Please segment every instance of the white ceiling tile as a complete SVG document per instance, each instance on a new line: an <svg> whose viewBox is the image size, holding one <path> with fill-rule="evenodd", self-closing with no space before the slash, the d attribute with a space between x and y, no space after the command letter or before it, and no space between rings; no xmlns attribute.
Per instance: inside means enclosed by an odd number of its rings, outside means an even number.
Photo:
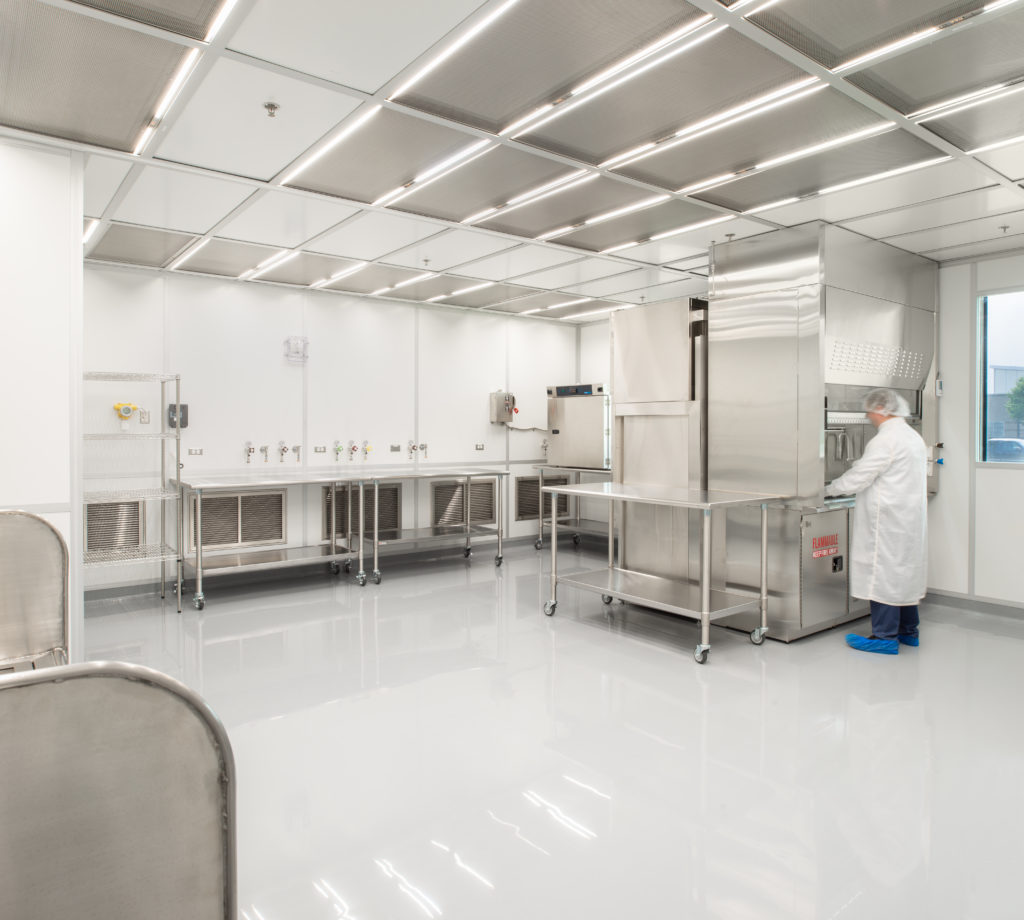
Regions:
<svg viewBox="0 0 1024 920"><path fill-rule="evenodd" d="M670 264L666 267L682 270L697 270L705 275L708 268L709 260L707 256L699 256L684 259Z"/></svg>
<svg viewBox="0 0 1024 920"><path fill-rule="evenodd" d="M150 166L137 178L113 216L116 220L159 228L203 234L252 194L252 189L240 183L206 176Z"/></svg>
<svg viewBox="0 0 1024 920"><path fill-rule="evenodd" d="M919 253L989 240L998 240L1005 236L1010 236L1024 231L1024 209L1016 212L967 221L947 226L887 238L885 242L895 246ZM1002 227L1008 228L1005 232Z"/></svg>
<svg viewBox="0 0 1024 920"><path fill-rule="evenodd" d="M942 262L956 259L975 258L1003 251L1020 249L1024 250L1024 233L990 240L978 242L932 251L925 253L926 257Z"/></svg>
<svg viewBox="0 0 1024 920"><path fill-rule="evenodd" d="M834 223L992 185L992 179L976 164L958 161L951 161L891 178L760 212L760 217L789 226L819 219Z"/></svg>
<svg viewBox="0 0 1024 920"><path fill-rule="evenodd" d="M641 288L609 297L610 300L626 303L652 303L670 299L697 296L706 296L708 289L708 279L691 279L657 286Z"/></svg>
<svg viewBox="0 0 1024 920"><path fill-rule="evenodd" d="M273 177L336 125L359 105L359 100L233 60L222 59L217 61L155 151L157 157L266 180ZM270 100L280 106L274 118L269 117L263 105Z"/></svg>
<svg viewBox="0 0 1024 920"><path fill-rule="evenodd" d="M426 221L397 216L384 212L368 212L353 219L316 242L310 248L318 252L369 260L376 259L386 254L400 249L418 240L435 235L444 230L443 226Z"/></svg>
<svg viewBox="0 0 1024 920"><path fill-rule="evenodd" d="M336 202L279 192L265 192L260 195L239 214L218 230L218 236L293 249L356 213L357 208Z"/></svg>
<svg viewBox="0 0 1024 920"><path fill-rule="evenodd" d="M93 154L88 157L84 172L84 212L87 216L98 217L102 216L121 183L134 163Z"/></svg>
<svg viewBox="0 0 1024 920"><path fill-rule="evenodd" d="M387 256L387 262L397 265L434 271L443 271L450 268L508 248L513 245L509 240L477 232L462 230L453 230L440 236L419 242L397 253Z"/></svg>
<svg viewBox="0 0 1024 920"><path fill-rule="evenodd" d="M985 163L1004 175L1016 181L1024 178L1024 142L1009 146L978 155L977 159Z"/></svg>
<svg viewBox="0 0 1024 920"><path fill-rule="evenodd" d="M727 221L644 244L622 251L623 256L642 261L663 264L701 255L707 253L713 241L724 242L730 233L735 240L766 232L772 229L754 221L735 218Z"/></svg>
<svg viewBox="0 0 1024 920"><path fill-rule="evenodd" d="M641 287L651 286L681 280L685 277L678 272L653 267L626 271L609 277L564 288L568 293L575 293L585 296L602 297L627 291L631 291Z"/></svg>
<svg viewBox="0 0 1024 920"><path fill-rule="evenodd" d="M516 279L517 283L548 289L559 289L619 273L629 266L615 260L595 258L587 258L576 262Z"/></svg>
<svg viewBox="0 0 1024 920"><path fill-rule="evenodd" d="M525 245L460 267L460 273L469 277L498 281L505 280L577 259L577 255L569 252L532 245Z"/></svg>
<svg viewBox="0 0 1024 920"><path fill-rule="evenodd" d="M845 222L844 226L859 233L878 239L952 224L977 218L1021 209L1024 205L1024 192L1018 192L998 186L987 189L972 191L877 215Z"/></svg>
<svg viewBox="0 0 1024 920"><path fill-rule="evenodd" d="M481 0L432 0L428 3L411 3L406 0L375 0L370 4L354 0L292 0L288 4L275 0L259 0L230 41L230 47L250 55L369 92L374 92L448 33L482 4Z"/></svg>

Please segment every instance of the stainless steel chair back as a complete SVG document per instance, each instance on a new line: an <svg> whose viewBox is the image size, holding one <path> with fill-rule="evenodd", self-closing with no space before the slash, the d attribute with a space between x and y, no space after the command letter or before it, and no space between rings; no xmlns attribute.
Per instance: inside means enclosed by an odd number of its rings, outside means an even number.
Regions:
<svg viewBox="0 0 1024 920"><path fill-rule="evenodd" d="M0 511L0 671L19 664L28 666L48 655L57 663L68 662L68 551L62 536L50 523L39 517L22 511Z"/></svg>
<svg viewBox="0 0 1024 920"><path fill-rule="evenodd" d="M0 675L0 843L0 915L11 920L70 917L80 920L139 918L155 920L236 920L234 772L232 752L223 726L200 698L178 682L149 669L128 664L90 663Z"/></svg>

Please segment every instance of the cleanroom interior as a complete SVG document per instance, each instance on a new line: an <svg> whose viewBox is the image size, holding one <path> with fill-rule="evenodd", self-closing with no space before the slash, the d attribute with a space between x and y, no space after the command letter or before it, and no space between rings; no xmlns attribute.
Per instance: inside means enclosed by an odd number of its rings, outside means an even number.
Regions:
<svg viewBox="0 0 1024 920"><path fill-rule="evenodd" d="M1024 367L1024 2L645 0L641 2L221 0L181 4L9 0L0 4L0 289L2 293L0 511L21 509L53 523L67 545L69 661L118 661L155 668L199 694L225 726L237 767L237 918L766 917L1015 917L1024 740L1017 726L1024 510L1024 421L1006 408ZM922 644L888 661L858 659L841 638L867 620L763 645L719 624L705 665L692 660L701 622L562 588L555 616L545 616L553 559L567 578L606 563L606 503L582 499L580 515L599 524L579 540L570 514L556 543L537 516L537 468L550 462L549 386L606 385L615 417L615 318L662 308L713 320L716 272L739 247L832 228L933 267L934 359L919 381L931 411L927 597L922 607ZM196 497L179 483L234 482L245 497L264 480L281 496L277 532L212 542L203 589L197 589ZM90 564L90 494L144 483L174 494L136 501L140 534L161 530L167 558ZM218 555L328 549L333 539L344 551L302 565L215 571ZM378 487L396 527L422 532L405 542L350 531ZM488 475L478 530L425 536L471 515L458 484L468 469ZM752 471L768 454L755 428L737 453ZM133 374L181 378L174 398ZM668 469L680 458L655 441L643 446ZM204 527L218 527L216 488L209 490ZM332 538L325 502L346 501ZM692 529L687 579L700 580ZM580 481L616 479L613 461ZM166 419L177 401L189 414L176 429ZM844 448L822 436L816 460ZM722 527L714 565L730 554ZM489 415L511 393L515 412Z"/></svg>

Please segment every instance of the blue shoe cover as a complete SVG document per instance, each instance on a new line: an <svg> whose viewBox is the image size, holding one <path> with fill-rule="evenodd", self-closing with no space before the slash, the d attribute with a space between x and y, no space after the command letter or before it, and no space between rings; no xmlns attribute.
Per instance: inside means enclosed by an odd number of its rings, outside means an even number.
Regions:
<svg viewBox="0 0 1024 920"><path fill-rule="evenodd" d="M881 639L864 637L856 634L847 634L846 641L849 646L858 650L883 654L889 654L894 655L898 654L899 642L895 639Z"/></svg>
<svg viewBox="0 0 1024 920"><path fill-rule="evenodd" d="M898 638L898 642L908 646L919 647L919 635L899 634Z"/></svg>

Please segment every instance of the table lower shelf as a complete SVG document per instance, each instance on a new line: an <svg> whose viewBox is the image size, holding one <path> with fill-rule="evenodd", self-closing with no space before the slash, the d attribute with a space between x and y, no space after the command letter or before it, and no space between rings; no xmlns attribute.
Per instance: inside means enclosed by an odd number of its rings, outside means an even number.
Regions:
<svg viewBox="0 0 1024 920"><path fill-rule="evenodd" d="M602 536L608 536L608 522L589 519L581 519L577 521L574 517L560 515L557 522L558 528L558 533L560 537L568 535L583 534ZM550 530L550 518L545 516L544 527L546 531Z"/></svg>
<svg viewBox="0 0 1024 920"><path fill-rule="evenodd" d="M265 570L335 561L344 562L353 558L354 553L340 544L335 552L327 545L266 549L230 553L204 554L202 565L204 576L228 571L236 571L244 569L250 571ZM185 559L185 570L190 573L195 573L195 557L191 555Z"/></svg>
<svg viewBox="0 0 1024 920"><path fill-rule="evenodd" d="M701 618L701 589L699 585L684 581L618 568L603 568L596 570L557 577L558 586L571 587L670 613L697 619ZM710 619L714 620L745 610L759 608L759 597L735 594L713 589L710 593Z"/></svg>
<svg viewBox="0 0 1024 920"><path fill-rule="evenodd" d="M422 528L416 528L381 530L378 535L378 545L382 546L452 539L465 539L467 535L467 528L465 524L446 526L437 526ZM492 537L498 536L495 526L479 525L473 524L469 529L469 536ZM373 544L373 533L365 533L365 538L369 543Z"/></svg>

